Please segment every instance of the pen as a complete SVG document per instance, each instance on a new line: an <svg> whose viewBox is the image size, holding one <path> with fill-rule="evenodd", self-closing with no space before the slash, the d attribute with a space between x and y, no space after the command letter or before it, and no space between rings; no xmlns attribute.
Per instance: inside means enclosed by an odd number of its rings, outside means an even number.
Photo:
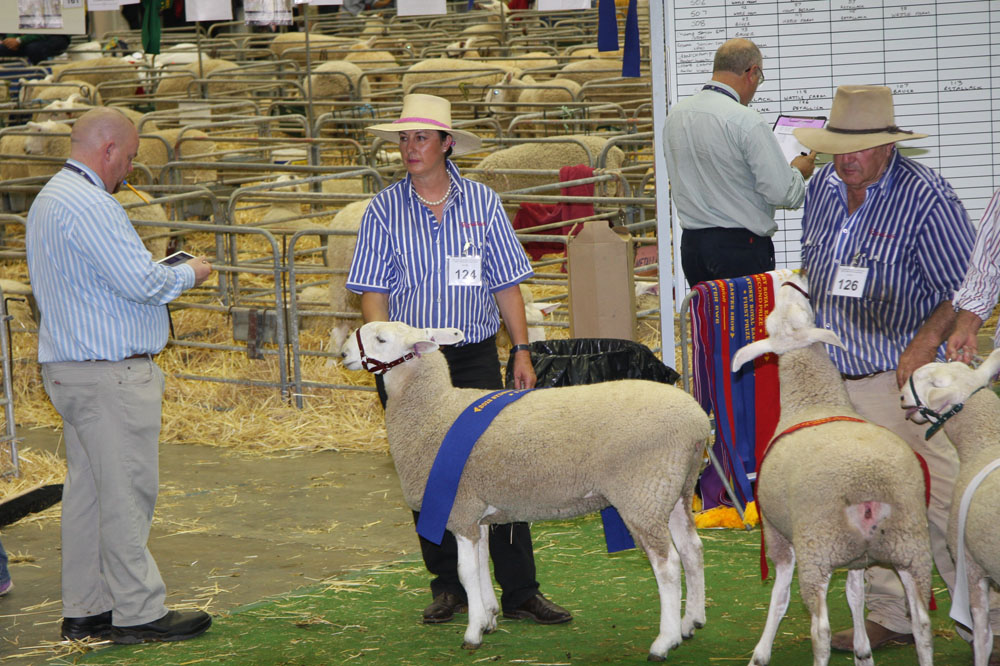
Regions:
<svg viewBox="0 0 1000 666"><path fill-rule="evenodd" d="M137 190L130 184L126 181L122 181L124 185L134 193L142 200L148 205L150 202L142 193Z"/></svg>

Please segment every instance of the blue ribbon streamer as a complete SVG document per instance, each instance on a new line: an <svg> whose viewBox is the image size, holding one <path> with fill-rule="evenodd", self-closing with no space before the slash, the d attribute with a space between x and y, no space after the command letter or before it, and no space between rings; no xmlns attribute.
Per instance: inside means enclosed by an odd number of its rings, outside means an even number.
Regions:
<svg viewBox="0 0 1000 666"><path fill-rule="evenodd" d="M622 73L622 77L640 77L640 42L636 0L630 0L626 16Z"/></svg>
<svg viewBox="0 0 1000 666"><path fill-rule="evenodd" d="M615 2L612 0L599 0L598 11L598 51L615 51L619 50L618 29Z"/></svg>

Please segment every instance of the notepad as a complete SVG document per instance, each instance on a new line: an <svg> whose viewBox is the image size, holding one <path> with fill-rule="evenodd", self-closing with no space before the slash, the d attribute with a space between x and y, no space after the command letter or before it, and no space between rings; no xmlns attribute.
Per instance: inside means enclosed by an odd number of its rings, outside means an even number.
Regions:
<svg viewBox="0 0 1000 666"><path fill-rule="evenodd" d="M786 160L790 162L795 157L802 154L807 154L811 151L800 143L793 134L793 130L797 128L821 128L825 126L826 116L793 116L780 114L775 123L773 130Z"/></svg>

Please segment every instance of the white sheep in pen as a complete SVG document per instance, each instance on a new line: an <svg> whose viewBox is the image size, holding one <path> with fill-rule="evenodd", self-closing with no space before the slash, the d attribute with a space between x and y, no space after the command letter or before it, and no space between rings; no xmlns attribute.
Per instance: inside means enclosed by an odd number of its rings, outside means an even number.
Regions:
<svg viewBox="0 0 1000 666"><path fill-rule="evenodd" d="M690 395L671 385L639 380L623 380L606 383L534 390L500 412L478 440L465 465L447 525L458 541L458 573L468 596L469 623L463 639L465 648L479 648L483 633L495 630L498 606L489 575L486 532L488 524L566 518L614 506L651 563L658 586L661 612L659 634L650 649L649 659L658 661L705 622L704 555L689 507L710 429L707 415ZM407 504L420 510L429 472L447 430L464 409L490 391L453 388L444 356L437 352L439 345L463 341L458 329L419 329L397 322L370 322L348 339L343 351L345 368L362 369L362 359L387 363L408 357L384 374L387 395L386 428L391 452ZM680 561L684 567L687 602L681 618Z"/></svg>
<svg viewBox="0 0 1000 666"><path fill-rule="evenodd" d="M740 348L733 357L733 371L756 357L771 352L781 355L779 363L781 414L776 433L758 472L757 489L767 553L776 564L776 575L765 627L750 662L751 666L768 665L776 632L789 604L792 576L798 560L800 593L810 611L814 665L827 665L830 655L830 630L826 598L832 572L839 567L849 568L846 593L853 617L855 665L873 665L869 639L864 627L864 567L877 562L895 567L906 591L919 662L923 666L932 664L932 642L927 604L930 598L931 558L925 509L923 477L919 462L907 444L887 429L861 420L852 405L839 374L821 343L841 345L833 332L815 327L814 316L801 280L794 275L777 291L775 308L765 321L769 337Z"/></svg>
<svg viewBox="0 0 1000 666"><path fill-rule="evenodd" d="M916 370L901 394L902 407L910 411L909 418L915 422L944 422L943 428L958 452L961 467L955 482L948 526L948 545L954 558L959 562L959 514L963 496L973 479L984 470L1000 461L1000 399L989 387L990 381L1000 368L1000 350L994 350L982 365L975 370L961 363L930 363ZM964 523L964 557L966 580L962 581L956 572L956 589L965 582L968 588L969 608L955 608L957 594L953 596L952 617L972 627L975 666L987 666L992 646L992 633L989 619L990 603L990 581L1000 585L1000 534L995 526L1000 515L1000 472L992 471L974 489Z"/></svg>

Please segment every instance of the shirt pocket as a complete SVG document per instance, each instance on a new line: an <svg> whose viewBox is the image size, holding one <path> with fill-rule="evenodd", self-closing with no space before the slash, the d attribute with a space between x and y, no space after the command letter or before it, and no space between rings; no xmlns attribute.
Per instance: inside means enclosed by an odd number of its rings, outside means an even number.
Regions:
<svg viewBox="0 0 1000 666"><path fill-rule="evenodd" d="M908 257L913 257L913 245L896 238L873 236L862 245L861 252L869 269L865 292L865 297L872 301L895 302L905 286L903 282L911 280L905 262Z"/></svg>
<svg viewBox="0 0 1000 666"><path fill-rule="evenodd" d="M418 253L395 251L393 254L393 268L401 286L407 289L414 289L423 281L425 270L425 262Z"/></svg>

